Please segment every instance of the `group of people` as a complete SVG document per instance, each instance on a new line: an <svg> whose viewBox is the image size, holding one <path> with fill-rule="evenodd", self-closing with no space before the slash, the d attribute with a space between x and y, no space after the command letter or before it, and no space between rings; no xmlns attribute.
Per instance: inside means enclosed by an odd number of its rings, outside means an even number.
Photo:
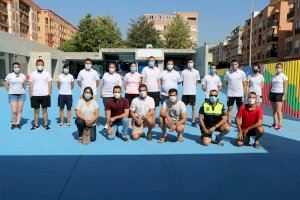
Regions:
<svg viewBox="0 0 300 200"><path fill-rule="evenodd" d="M98 73L92 67L92 60L87 58L84 62L85 67L79 73L77 79L78 84L81 88L81 94L76 106L76 118L75 122L79 133L78 140L81 141L83 132L89 129L91 142L96 140L96 127L99 123L99 106L97 102L97 96L102 98L105 111L105 127L107 135L107 139L112 140L117 136L125 141L129 140L129 129L132 129L131 140L138 140L143 134L144 128L148 128L146 139L150 141L153 137L152 129L156 127L155 118L159 112L159 126L162 131L162 137L158 140L159 144L168 141L168 131L177 133L177 142L183 141L183 134L188 119L186 106L190 105L192 109L191 116L191 127L197 127L198 122L200 126L202 144L206 146L212 143L224 145L222 138L230 131L232 123L232 117L234 102L238 110L235 122L238 130L237 139L237 146L249 144L250 136L255 136L255 141L253 145L256 149L260 147L259 140L264 132L262 124L263 119L262 98L262 89L264 85L264 78L260 71L260 66L255 64L252 68L252 73L246 75L241 69L237 61L233 59L231 67L224 76L228 99L227 103L228 111L219 99L219 92L223 87L220 77L216 74L216 66L211 63L209 73L200 82L200 72L194 68L195 64L193 59L188 59L187 68L180 73L174 70L174 60L167 60L165 70L161 71L155 64L155 58L151 56L148 60L148 66L144 67L141 74L137 70L137 63L131 63L129 72L122 78L117 71L117 65L113 63L108 63L108 70L100 80ZM9 101L12 112L11 120L12 124L11 129L21 129L22 109L26 98L25 88L28 83L31 106L34 110L34 123L30 131L34 131L40 127L39 122L40 107L42 110L45 130L50 131L47 110L51 105L52 85L52 79L49 73L44 70L44 62L41 58L36 63L36 71L32 72L27 80L25 75L20 72L20 63L12 63L12 73L9 73L5 79L5 87L9 94ZM59 90L58 103L60 118L59 126L71 126L71 121L73 102L72 90L74 86L74 78L69 72L69 67L66 63L57 79L57 86ZM286 95L287 87L287 77L282 72L283 65L278 63L276 67L276 73L273 77L269 98L272 103L274 122L273 127L278 131L283 129L282 122L282 105ZM199 118L196 120L197 85L200 83L205 94L204 101L199 111ZM181 101L177 89L179 84L182 84L182 96ZM65 122L64 111L65 106L67 110L67 119ZM221 132L213 139L213 132ZM161 111L156 109L161 104ZM125 89L125 97L121 96Z"/></svg>

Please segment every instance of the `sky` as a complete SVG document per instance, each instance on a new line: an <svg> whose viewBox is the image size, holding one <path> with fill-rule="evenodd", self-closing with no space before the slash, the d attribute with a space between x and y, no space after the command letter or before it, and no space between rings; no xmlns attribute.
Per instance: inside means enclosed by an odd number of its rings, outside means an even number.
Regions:
<svg viewBox="0 0 300 200"><path fill-rule="evenodd" d="M243 25L245 21L250 18L251 0L32 0L42 8L47 8L52 10L62 17L76 26L78 25L80 19L90 12L93 16L104 15L108 15L113 17L116 21L122 32L124 38L126 37L126 33L130 23L131 19L137 19L141 14L152 13L150 14L161 13L170 14L176 12L198 12L199 16L199 47L205 42L209 44L213 44L225 38L233 29L239 25ZM268 5L269 0L254 0L254 10L261 10Z"/></svg>

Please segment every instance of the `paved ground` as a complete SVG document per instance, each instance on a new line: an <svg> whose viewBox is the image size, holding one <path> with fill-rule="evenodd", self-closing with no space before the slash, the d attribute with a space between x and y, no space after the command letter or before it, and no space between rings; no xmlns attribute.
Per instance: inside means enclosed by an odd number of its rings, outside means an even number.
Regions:
<svg viewBox="0 0 300 200"><path fill-rule="evenodd" d="M233 144L236 133L236 126L226 138L225 147L214 146L204 147L199 144L199 129L186 126L183 143L175 143L175 136L170 138L171 142L159 145L156 140L161 136L159 128L155 129L155 139L151 142L147 142L144 138L137 142L131 141L125 143L119 139L112 141L106 140L102 132L103 126L98 127L97 142L86 146L78 144L74 138L77 134L74 122L71 128L59 128L57 124L58 115L57 98L57 91L55 91L52 100L52 107L49 112L52 131L46 133L42 127L37 132L29 132L34 112L29 108L29 99L27 99L24 111L23 127L21 131L10 131L10 111L6 92L1 87L0 96L1 113L0 128L1 137L0 142L0 199L123 199L232 199L297 199L300 187L300 146L299 121L288 118L284 120L284 130L279 133L268 127L272 121L267 110L264 121L266 132L261 143L263 148L257 150L252 147L237 148ZM197 110L199 109L203 93L199 92L198 97ZM75 99L77 99L79 89L75 87ZM99 99L101 106L101 116L104 116L102 103ZM223 94L221 98L222 102L226 99Z"/></svg>

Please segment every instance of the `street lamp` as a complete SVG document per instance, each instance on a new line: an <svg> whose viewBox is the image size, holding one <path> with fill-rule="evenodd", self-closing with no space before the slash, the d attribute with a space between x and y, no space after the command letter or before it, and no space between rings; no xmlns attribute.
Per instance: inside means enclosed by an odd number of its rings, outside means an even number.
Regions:
<svg viewBox="0 0 300 200"><path fill-rule="evenodd" d="M253 65L252 64L252 40L253 24L253 12L254 0L251 0L251 17L250 21L251 19L250 24L250 40L249 55L249 66Z"/></svg>

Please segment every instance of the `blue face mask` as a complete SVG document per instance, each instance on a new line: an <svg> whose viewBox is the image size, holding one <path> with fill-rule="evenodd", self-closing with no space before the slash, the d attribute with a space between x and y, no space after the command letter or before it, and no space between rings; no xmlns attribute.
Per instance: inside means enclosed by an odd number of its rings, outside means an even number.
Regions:
<svg viewBox="0 0 300 200"><path fill-rule="evenodd" d="M155 62L149 62L148 65L149 63L149 67L154 67L155 66Z"/></svg>
<svg viewBox="0 0 300 200"><path fill-rule="evenodd" d="M212 75L216 74L216 69L210 69L210 74Z"/></svg>
<svg viewBox="0 0 300 200"><path fill-rule="evenodd" d="M136 71L136 67L135 66L131 66L130 68L131 72L135 72Z"/></svg>
<svg viewBox="0 0 300 200"><path fill-rule="evenodd" d="M20 68L18 66L17 68L13 68L13 72L16 74L19 74L20 72Z"/></svg>
<svg viewBox="0 0 300 200"><path fill-rule="evenodd" d="M212 96L210 98L210 102L213 103L217 102L218 101L218 97Z"/></svg>
<svg viewBox="0 0 300 200"><path fill-rule="evenodd" d="M64 74L68 74L69 73L69 69L68 68L64 68L63 71Z"/></svg>
<svg viewBox="0 0 300 200"><path fill-rule="evenodd" d="M90 93L84 93L84 97L86 100L90 100L92 96L92 94Z"/></svg>

